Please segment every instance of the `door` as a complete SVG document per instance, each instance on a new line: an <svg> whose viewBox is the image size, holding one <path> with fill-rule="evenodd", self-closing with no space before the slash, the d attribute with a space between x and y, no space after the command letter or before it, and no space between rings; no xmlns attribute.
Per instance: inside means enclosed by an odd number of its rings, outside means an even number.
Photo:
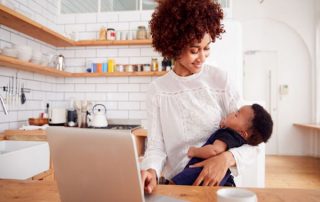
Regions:
<svg viewBox="0 0 320 202"><path fill-rule="evenodd" d="M266 154L278 154L277 126L277 85L277 51L258 51L252 50L254 51L246 51L244 54L243 77L243 96L245 101L249 103L257 103L261 105L271 114L274 124L273 133L266 145Z"/></svg>

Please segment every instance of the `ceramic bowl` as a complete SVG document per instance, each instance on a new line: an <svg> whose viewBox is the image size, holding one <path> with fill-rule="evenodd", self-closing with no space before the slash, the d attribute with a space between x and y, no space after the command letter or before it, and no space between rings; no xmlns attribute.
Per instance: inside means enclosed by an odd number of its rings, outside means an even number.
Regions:
<svg viewBox="0 0 320 202"><path fill-rule="evenodd" d="M13 48L6 47L2 50L2 54L6 56L13 57L15 57L16 58L18 54L18 53L17 49Z"/></svg>

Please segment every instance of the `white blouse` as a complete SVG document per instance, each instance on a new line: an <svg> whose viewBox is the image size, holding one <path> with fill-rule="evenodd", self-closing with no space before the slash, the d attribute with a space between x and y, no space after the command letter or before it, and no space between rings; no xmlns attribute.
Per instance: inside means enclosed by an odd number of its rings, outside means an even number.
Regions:
<svg viewBox="0 0 320 202"><path fill-rule="evenodd" d="M152 82L147 95L147 103L148 133L147 146L144 158L141 164L141 169L147 169L152 168L156 170L158 177L162 173L166 179L170 179L183 170L190 159L186 154L190 146L200 147L204 144L212 133L218 129L221 118L227 114L236 110L240 99L238 94L228 79L227 73L217 68L205 64L200 72L186 77L181 77L177 75L172 71ZM244 168L257 154L257 148L249 145L245 145L230 150L235 158L237 167L231 170L234 176L238 175Z"/></svg>

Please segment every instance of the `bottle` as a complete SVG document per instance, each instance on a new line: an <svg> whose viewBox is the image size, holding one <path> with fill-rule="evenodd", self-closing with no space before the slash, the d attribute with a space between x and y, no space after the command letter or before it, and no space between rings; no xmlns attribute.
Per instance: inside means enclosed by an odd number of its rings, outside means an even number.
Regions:
<svg viewBox="0 0 320 202"><path fill-rule="evenodd" d="M99 34L99 39L101 40L105 40L106 38L106 29L103 25L100 29Z"/></svg>
<svg viewBox="0 0 320 202"><path fill-rule="evenodd" d="M151 71L158 71L158 62L157 58L152 58L151 63Z"/></svg>
<svg viewBox="0 0 320 202"><path fill-rule="evenodd" d="M108 72L114 72L114 68L115 64L114 59L108 59Z"/></svg>

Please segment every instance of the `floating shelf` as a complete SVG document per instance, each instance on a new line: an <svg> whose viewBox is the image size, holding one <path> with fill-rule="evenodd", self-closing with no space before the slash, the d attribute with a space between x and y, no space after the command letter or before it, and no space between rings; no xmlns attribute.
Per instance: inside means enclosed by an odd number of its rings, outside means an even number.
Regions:
<svg viewBox="0 0 320 202"><path fill-rule="evenodd" d="M10 57L2 55L0 55L0 64L1 66L10 67L21 70L37 73L41 74L46 75L61 77L70 77L72 73L67 72L63 71L60 71L54 68L31 63L20 60Z"/></svg>
<svg viewBox="0 0 320 202"><path fill-rule="evenodd" d="M0 24L4 25L10 28L30 36L34 38L52 45L58 47L65 47L72 46L74 45L74 41L69 39L58 33L48 28L47 28L40 24L21 14L20 14L9 8L0 4Z"/></svg>
<svg viewBox="0 0 320 202"><path fill-rule="evenodd" d="M114 72L96 73L71 73L73 74L69 77L118 77L135 76L161 76L167 73L166 71L162 71L160 72Z"/></svg>
<svg viewBox="0 0 320 202"><path fill-rule="evenodd" d="M40 65L32 63L19 60L18 59L2 55L0 55L0 66L10 67L21 70L47 75L59 77L115 77L136 76L161 76L167 73L166 71L156 72L117 72L95 73L74 73L62 71L60 71L54 68Z"/></svg>
<svg viewBox="0 0 320 202"><path fill-rule="evenodd" d="M0 24L4 25L10 28L25 34L39 40L57 47L62 47L85 46L113 46L136 45L149 45L153 42L149 39L143 40L117 40L113 41L103 40L85 40L75 41L68 38L44 26L21 14L5 6L0 4Z"/></svg>
<svg viewBox="0 0 320 202"><path fill-rule="evenodd" d="M116 40L112 41L104 40L85 40L75 41L74 44L76 46L116 46L133 45L149 45L153 42L152 41L148 39L146 40Z"/></svg>

